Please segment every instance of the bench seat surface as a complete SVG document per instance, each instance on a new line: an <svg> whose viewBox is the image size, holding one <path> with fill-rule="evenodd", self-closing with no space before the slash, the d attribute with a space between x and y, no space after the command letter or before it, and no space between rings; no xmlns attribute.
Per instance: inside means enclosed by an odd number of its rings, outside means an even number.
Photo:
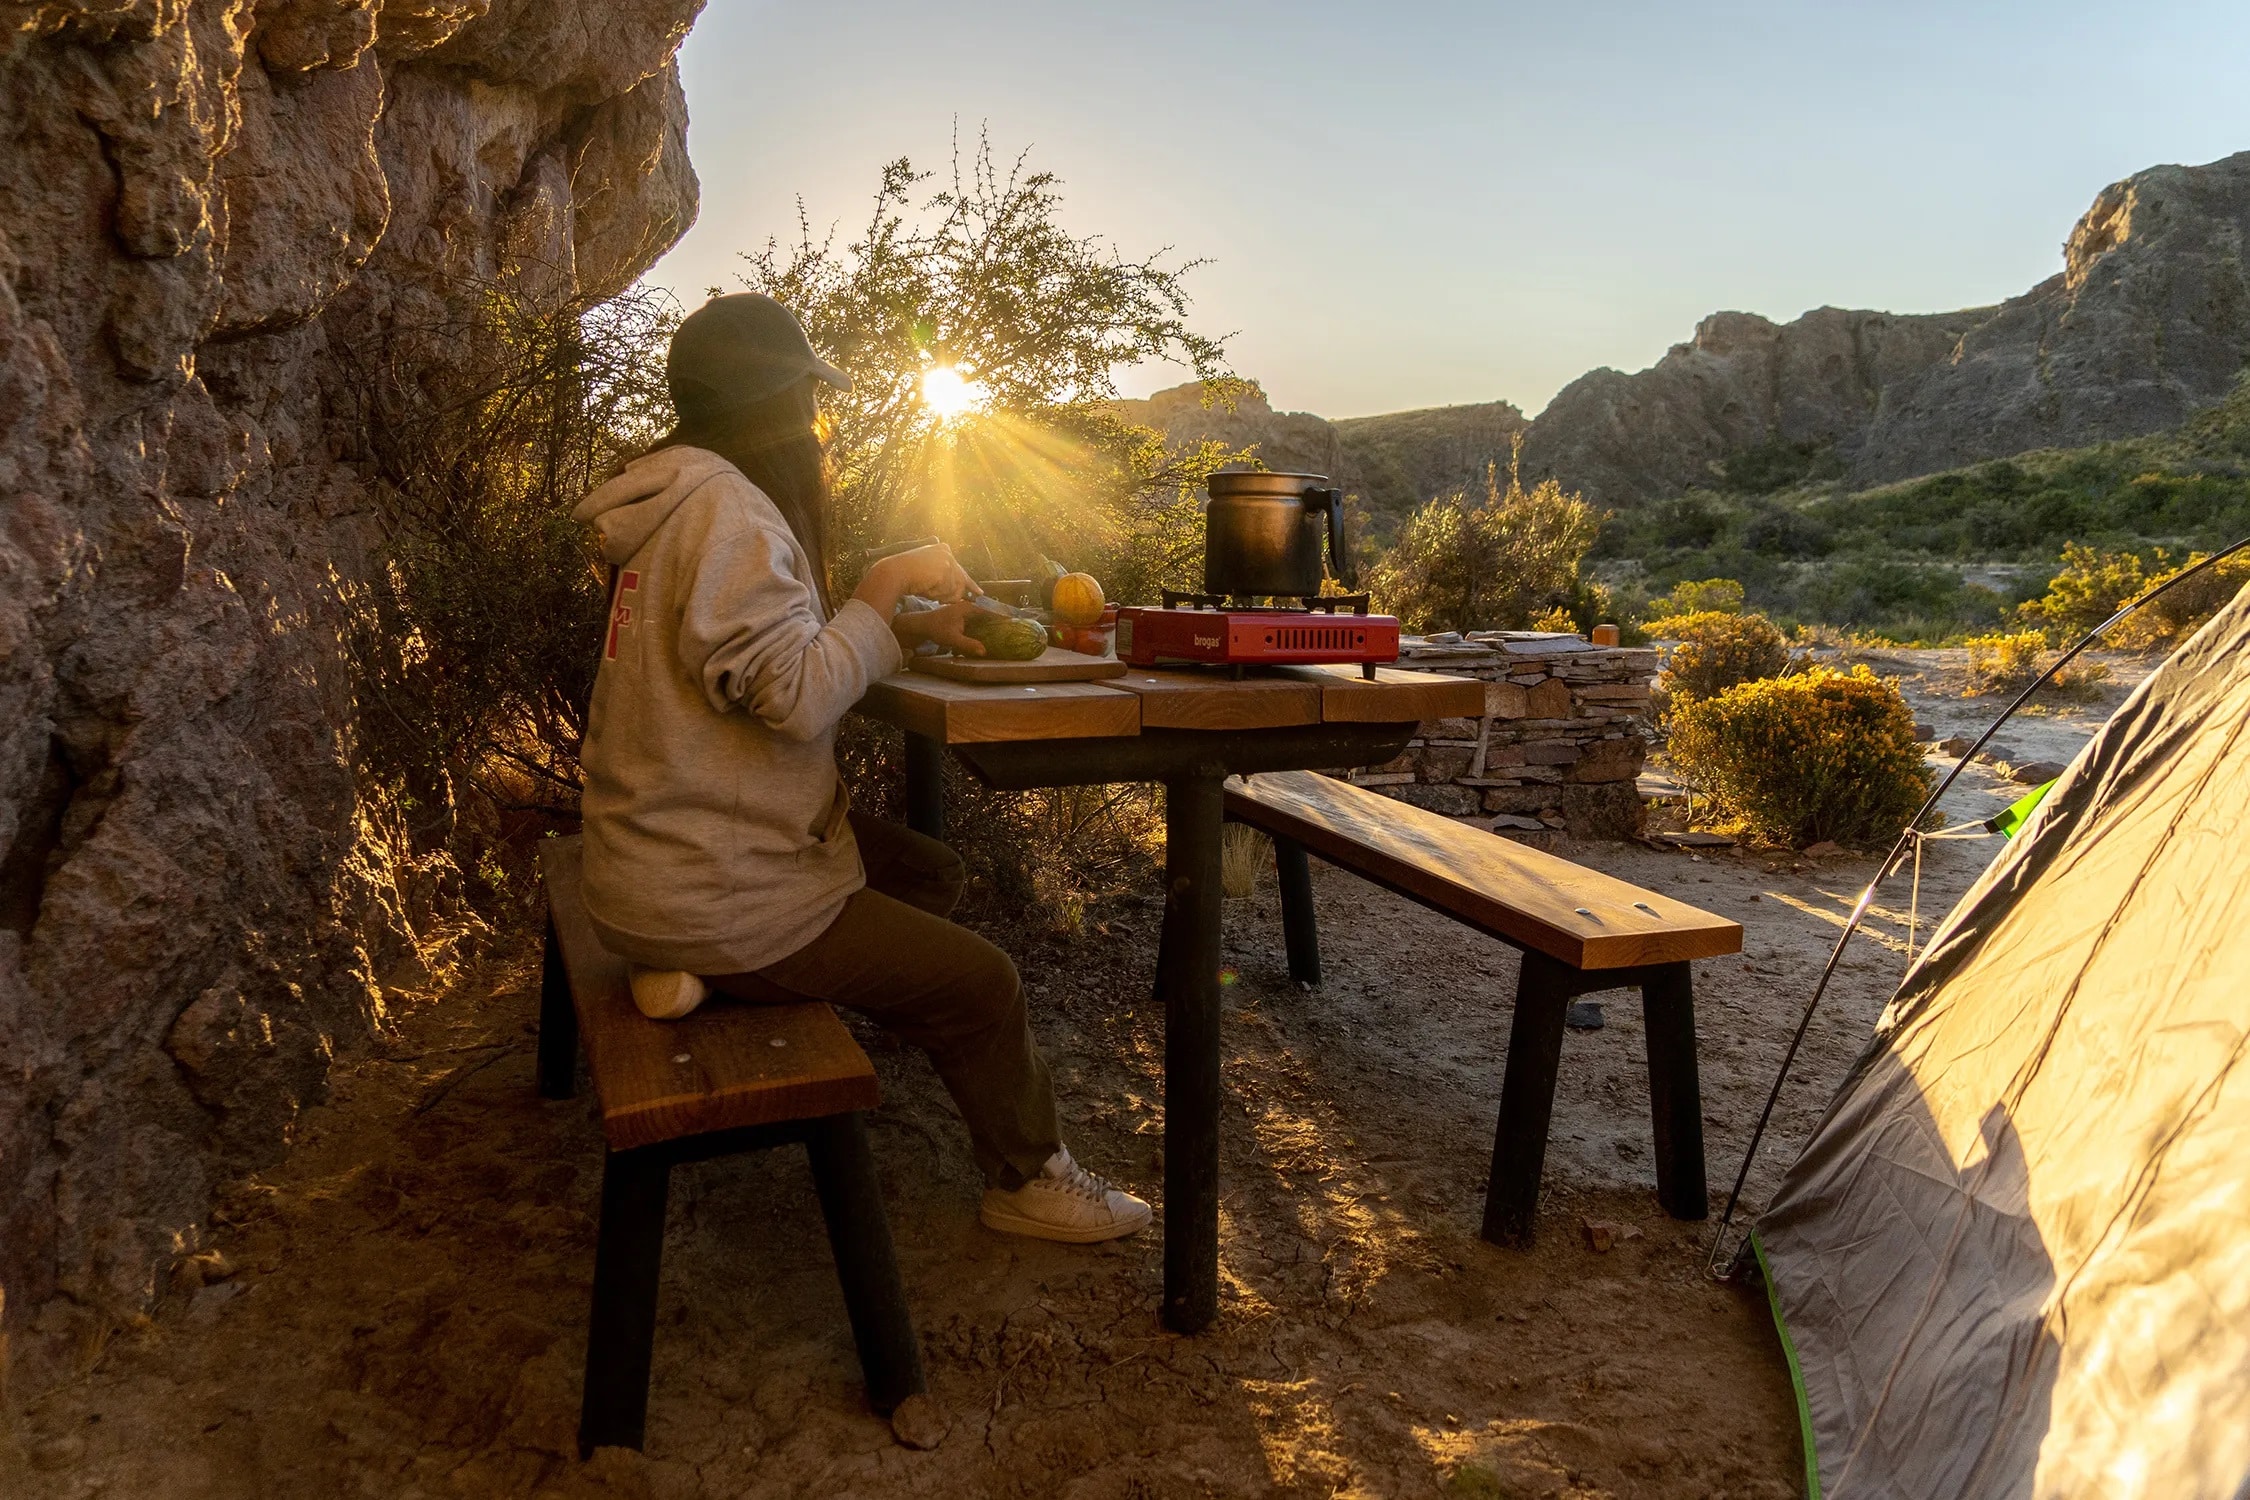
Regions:
<svg viewBox="0 0 2250 1500"><path fill-rule="evenodd" d="M1614 969L1701 959L1741 952L1741 924L1455 820L1314 772L1292 770L1227 782L1227 816L1294 841L1321 858L1462 919L1494 935L1582 970Z"/></svg>
<svg viewBox="0 0 2250 1500"><path fill-rule="evenodd" d="M581 842L577 837L545 840L540 853L551 915L568 969L580 1030L610 1147L621 1150L727 1129L818 1117L876 1107L880 1096L872 1065L849 1031L826 1003L762 1004L715 998L683 1021L655 1021L641 1015L631 1000L627 964L604 949L591 926L581 891Z"/></svg>

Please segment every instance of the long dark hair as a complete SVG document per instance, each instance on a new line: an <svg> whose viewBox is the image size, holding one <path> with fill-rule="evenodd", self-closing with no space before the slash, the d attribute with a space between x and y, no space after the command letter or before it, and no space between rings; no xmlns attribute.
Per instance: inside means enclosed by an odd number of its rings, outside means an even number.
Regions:
<svg viewBox="0 0 2250 1500"><path fill-rule="evenodd" d="M830 607L826 549L826 522L830 491L830 470L820 433L814 381L807 378L768 398L730 408L682 402L677 425L650 448L651 452L674 446L693 446L715 453L734 465L777 506L809 561L823 611Z"/></svg>

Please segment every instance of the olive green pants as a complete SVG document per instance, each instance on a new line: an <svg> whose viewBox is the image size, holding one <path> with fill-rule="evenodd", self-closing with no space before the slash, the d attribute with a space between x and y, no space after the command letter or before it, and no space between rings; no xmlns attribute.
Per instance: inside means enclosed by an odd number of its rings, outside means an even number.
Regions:
<svg viewBox="0 0 2250 1500"><path fill-rule="evenodd" d="M949 847L903 826L854 813L850 821L868 879L829 927L804 948L758 971L706 977L712 989L740 999L766 1002L817 999L858 1011L926 1051L967 1125L977 1163L988 1182L1011 1190L1035 1175L1061 1144L1051 1076L1032 1036L1018 975L1008 957L989 942L947 919L966 883L963 862Z"/></svg>

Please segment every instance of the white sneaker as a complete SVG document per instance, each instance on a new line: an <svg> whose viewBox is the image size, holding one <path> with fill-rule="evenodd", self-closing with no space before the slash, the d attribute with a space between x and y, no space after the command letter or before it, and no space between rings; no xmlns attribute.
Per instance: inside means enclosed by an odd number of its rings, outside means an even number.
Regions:
<svg viewBox="0 0 2250 1500"><path fill-rule="evenodd" d="M1144 1228L1151 1219L1151 1205L1077 1165L1065 1148L1045 1162L1041 1174L1014 1191L987 1188L979 1211L982 1223L997 1231L1067 1243L1088 1244L1124 1237Z"/></svg>
<svg viewBox="0 0 2250 1500"><path fill-rule="evenodd" d="M633 966L630 973L630 986L636 1007L648 1018L660 1020L677 1020L693 1012L707 996L708 990L702 979L696 975L680 971L663 971Z"/></svg>

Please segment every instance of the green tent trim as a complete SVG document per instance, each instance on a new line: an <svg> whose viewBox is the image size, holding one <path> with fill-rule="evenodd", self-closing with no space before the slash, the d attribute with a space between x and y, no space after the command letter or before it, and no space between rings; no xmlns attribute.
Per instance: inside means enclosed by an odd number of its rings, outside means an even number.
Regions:
<svg viewBox="0 0 2250 1500"><path fill-rule="evenodd" d="M1757 1260L1774 1322L1786 1359L1800 1423L1800 1434L1808 1500L1820 1500L1821 1488L1813 1428L1808 1397L1798 1353L1783 1316L1774 1279L1758 1236L1752 1232L1750 1245Z"/></svg>
<svg viewBox="0 0 2250 1500"><path fill-rule="evenodd" d="M1987 821L1985 826L1992 831L2012 839L2056 784L2053 779L2042 784Z"/></svg>

